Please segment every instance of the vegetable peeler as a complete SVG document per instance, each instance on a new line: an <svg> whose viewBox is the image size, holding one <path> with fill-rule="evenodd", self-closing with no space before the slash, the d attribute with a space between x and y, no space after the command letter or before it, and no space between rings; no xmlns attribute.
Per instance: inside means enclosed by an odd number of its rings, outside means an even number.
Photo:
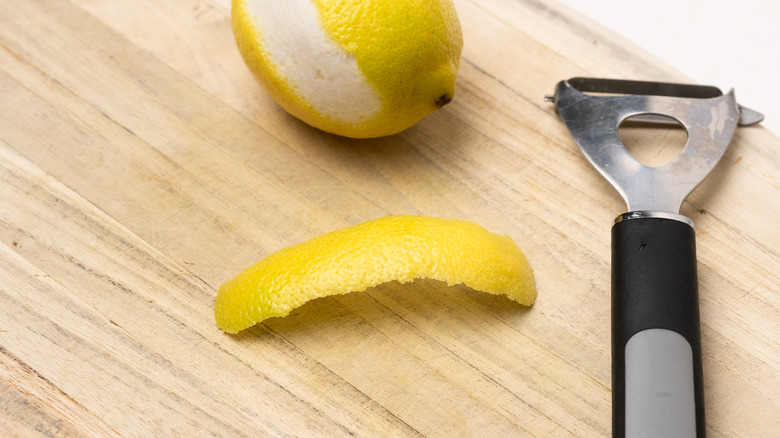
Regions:
<svg viewBox="0 0 780 438"><path fill-rule="evenodd" d="M559 82L553 95L545 98L553 103L578 146L591 163L617 190L627 203L628 212L618 216L612 228L612 333L613 437L705 437L704 402L695 238L693 221L679 212L685 199L713 169L725 152L738 125L751 125L763 121L763 115L737 104L733 90L724 95L717 87L695 85L577 77ZM671 161L662 167L648 167L636 160L626 149L618 136L619 125L628 119L648 123L679 122L689 135L683 150Z"/></svg>

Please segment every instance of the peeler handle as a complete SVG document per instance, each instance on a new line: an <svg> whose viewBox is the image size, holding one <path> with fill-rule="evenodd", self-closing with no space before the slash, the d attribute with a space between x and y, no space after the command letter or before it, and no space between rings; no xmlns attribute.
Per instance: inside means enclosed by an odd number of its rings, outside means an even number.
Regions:
<svg viewBox="0 0 780 438"><path fill-rule="evenodd" d="M705 437L704 407L695 236L692 223L687 217L665 213L633 212L620 216L612 230L612 337L613 371L613 437Z"/></svg>

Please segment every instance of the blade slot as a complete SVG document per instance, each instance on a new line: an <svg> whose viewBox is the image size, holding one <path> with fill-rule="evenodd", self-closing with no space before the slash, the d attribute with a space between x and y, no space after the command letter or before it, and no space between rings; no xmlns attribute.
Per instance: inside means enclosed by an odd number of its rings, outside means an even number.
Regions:
<svg viewBox="0 0 780 438"><path fill-rule="evenodd" d="M655 168L664 166L681 153L688 139L688 132L680 122L673 118L661 115L651 114L642 114L627 118L618 126L618 136L624 147L633 157L646 166Z"/></svg>

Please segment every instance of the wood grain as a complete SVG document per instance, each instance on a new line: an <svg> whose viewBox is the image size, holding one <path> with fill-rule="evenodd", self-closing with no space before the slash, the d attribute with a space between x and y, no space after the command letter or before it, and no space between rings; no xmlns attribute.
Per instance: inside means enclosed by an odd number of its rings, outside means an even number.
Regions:
<svg viewBox="0 0 780 438"><path fill-rule="evenodd" d="M483 436L596 437L610 434L609 231L613 218L625 208L616 192L583 159L551 105L542 102L558 80L579 75L682 81L686 78L602 28L554 2L456 0L466 40L455 101L400 135L362 142L329 135L306 126L277 107L252 79L233 45L227 0L121 1L87 0L31 0L0 4L0 436ZM708 432L710 436L770 436L779 429L780 309L779 138L761 127L740 129L721 163L682 207L697 228ZM286 318L270 320L236 336L223 335L213 324L213 301L218 286L253 262L278 249L334 229L390 214L418 214L466 219L513 238L524 249L536 273L540 297L529 309L502 298L426 280L404 285L389 282L366 292L311 301ZM674 136L660 136L665 147L675 142Z"/></svg>

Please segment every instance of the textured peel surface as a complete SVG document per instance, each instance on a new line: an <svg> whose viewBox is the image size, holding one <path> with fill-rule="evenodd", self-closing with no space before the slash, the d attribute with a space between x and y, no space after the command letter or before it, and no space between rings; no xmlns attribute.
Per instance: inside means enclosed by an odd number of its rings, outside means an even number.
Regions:
<svg viewBox="0 0 780 438"><path fill-rule="evenodd" d="M489 232L477 224L455 219L444 219L420 216L389 216L328 233L276 252L259 261L220 287L215 304L215 316L218 327L229 333L236 333L268 318L287 316L291 310L310 300L326 296L356 292L394 280L403 283L419 278L437 279L451 285L462 284L486 293L502 294L524 305L532 305L537 294L532 270L525 256L511 238Z"/></svg>

